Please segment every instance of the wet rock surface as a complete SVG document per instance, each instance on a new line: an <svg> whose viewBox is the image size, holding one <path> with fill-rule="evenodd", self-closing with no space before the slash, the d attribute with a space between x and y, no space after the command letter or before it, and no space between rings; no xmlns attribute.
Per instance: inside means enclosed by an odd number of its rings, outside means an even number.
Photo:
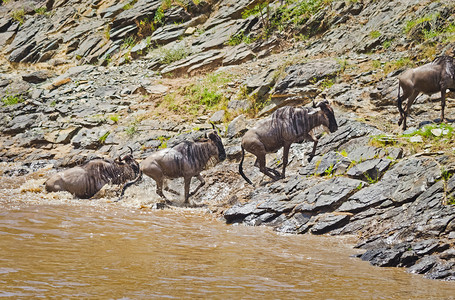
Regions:
<svg viewBox="0 0 455 300"><path fill-rule="evenodd" d="M229 223L270 226L281 233L304 234L355 235L358 239L357 247L366 250L359 258L378 266L398 266L433 279L455 280L455 206L446 204L455 194L454 164L452 156L424 152L417 155L395 143L374 144L373 138L397 133L396 77L404 67L380 77L380 69L369 67L377 63L381 66L415 56L411 43L418 30L403 36L403 23L433 11L453 21L453 7L446 0L426 6L417 1L384 1L334 2L304 22L298 33L309 34L307 41L298 42L278 33L267 39L232 45L233 35L242 32L244 36L260 34L262 23L257 16L242 18L242 12L254 5L255 1L224 1L189 3L185 8L173 7L165 11L162 21L131 48L125 46L131 34L143 34L141 25L155 17L162 1L138 1L129 9L114 1L76 1L58 1L48 9L49 14L39 14L27 8L22 25L10 13L19 8L20 0L0 6L0 98L14 102L0 106L0 163L22 163L7 170L1 176L23 176L52 163L55 171L74 166L96 157L117 157L132 148L135 157L141 160L160 148L171 147L182 141L203 138L211 120L222 135L228 160L202 173L207 183L193 198ZM238 174L241 136L259 120L283 105L308 105L314 99L329 99L334 106L339 128L335 133L320 135L315 158L308 162L313 143L294 144L291 148L286 178L273 183L255 167L253 156L246 154L244 172L256 185L250 186ZM239 75L229 83L227 107L217 111L203 110L201 114L191 119L154 114L163 98L181 87L181 82L214 70ZM438 95L419 97L413 107L412 127L439 117L439 102ZM255 106L248 97L271 98L270 105L259 111L257 119L251 119L245 112ZM185 51L185 56L169 63L150 49L158 45L165 51ZM268 167L281 170L281 151L267 156ZM154 194L154 183L146 182L141 187ZM450 96L446 117L454 119ZM237 97L237 91L243 89L248 96ZM175 190L181 190L181 182L175 181ZM47 3L37 1L37 9Z"/></svg>

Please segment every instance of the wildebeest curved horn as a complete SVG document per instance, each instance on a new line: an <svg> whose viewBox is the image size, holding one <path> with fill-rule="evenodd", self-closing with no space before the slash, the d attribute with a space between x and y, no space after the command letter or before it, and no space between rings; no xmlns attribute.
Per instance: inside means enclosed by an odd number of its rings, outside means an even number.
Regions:
<svg viewBox="0 0 455 300"><path fill-rule="evenodd" d="M126 146L130 149L130 154L132 155L133 154L133 150L130 146Z"/></svg>
<svg viewBox="0 0 455 300"><path fill-rule="evenodd" d="M213 129L215 130L216 128L213 122L210 122L210 124L211 124Z"/></svg>

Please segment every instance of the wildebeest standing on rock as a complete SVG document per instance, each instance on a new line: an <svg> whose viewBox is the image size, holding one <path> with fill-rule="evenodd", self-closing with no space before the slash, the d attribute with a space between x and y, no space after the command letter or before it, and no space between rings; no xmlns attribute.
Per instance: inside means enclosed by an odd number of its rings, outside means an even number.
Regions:
<svg viewBox="0 0 455 300"><path fill-rule="evenodd" d="M312 153L310 154L309 161L314 157L318 140L314 134L313 129L322 125L331 132L335 132L338 128L334 113L328 101L324 100L316 105L313 101L313 107L295 107L287 106L280 108L273 113L270 117L260 121L243 136L241 145L242 151L242 157L239 166L239 173L249 184L253 184L246 176L243 171L244 154L245 150L253 154L257 157L255 166L260 168L261 172L275 180L285 177L285 172L288 161L289 150L292 143L300 143L305 140L314 142ZM270 153L275 152L283 147L283 169L281 174L277 171L271 168L266 167L266 153Z"/></svg>
<svg viewBox="0 0 455 300"><path fill-rule="evenodd" d="M407 128L406 119L410 111L410 108L417 96L421 93L430 95L439 92L441 93L441 122L444 122L444 114L446 90L449 89L455 89L455 59L449 56L441 56L436 58L430 63L420 66L416 68L407 70L398 76L399 83L398 92L398 99L397 104L400 114L398 125L402 125L403 130ZM402 102L407 99L406 110L402 109ZM400 98L400 86L403 90L403 94Z"/></svg>
<svg viewBox="0 0 455 300"><path fill-rule="evenodd" d="M82 165L55 174L48 179L45 183L45 187L46 191L51 192L67 191L79 198L86 199L90 198L96 194L105 184L126 184L130 181L134 182L140 179L142 174L140 170L139 165L134 159L132 155L132 149L130 148L131 154L120 157L114 160L108 159L96 159L89 161Z"/></svg>
<svg viewBox="0 0 455 300"><path fill-rule="evenodd" d="M220 137L214 129L207 135L208 139L200 140L195 142L191 141L184 141L171 148L162 149L152 154L139 164L142 172L156 181L156 191L158 195L167 201L166 197L162 192L165 178L184 178L184 192L185 204L189 204L189 197L195 194L205 183L204 179L200 174L206 167L209 161L214 158L218 161L223 161L226 157L225 150ZM190 186L191 178L195 176L200 182L199 186L194 191L190 193ZM171 190L166 187L166 190L176 193L175 191Z"/></svg>

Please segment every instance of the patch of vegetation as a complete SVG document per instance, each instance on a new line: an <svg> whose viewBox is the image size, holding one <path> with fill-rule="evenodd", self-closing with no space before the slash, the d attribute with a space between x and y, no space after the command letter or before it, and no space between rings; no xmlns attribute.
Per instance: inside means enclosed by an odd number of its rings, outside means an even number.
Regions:
<svg viewBox="0 0 455 300"><path fill-rule="evenodd" d="M148 37L155 31L155 24L153 20L149 20L148 18L145 18L141 20L135 20L136 25L138 29L137 36L141 39Z"/></svg>
<svg viewBox="0 0 455 300"><path fill-rule="evenodd" d="M455 138L453 125L442 123L438 124L427 125L409 134L404 134L395 136L393 135L382 135L372 136L369 143L371 146L385 148L385 147L394 146L400 147L408 150L411 154L422 153L428 153L442 151L447 155L451 156L455 156L454 145Z"/></svg>
<svg viewBox="0 0 455 300"><path fill-rule="evenodd" d="M138 0L133 0L129 2L123 6L123 10L127 10L131 9Z"/></svg>
<svg viewBox="0 0 455 300"><path fill-rule="evenodd" d="M227 102L228 99L223 94L222 90L232 79L230 75L225 73L212 73L201 79L198 83L193 84L185 88L185 92L191 102L200 105L204 105L209 109L213 108L217 106L223 102Z"/></svg>
<svg viewBox="0 0 455 300"><path fill-rule="evenodd" d="M36 14L42 15L46 15L47 11L47 8L45 6L37 8L34 10Z"/></svg>
<svg viewBox="0 0 455 300"><path fill-rule="evenodd" d="M418 25L428 22L436 20L440 15L439 13L433 13L435 14L428 15L412 20L408 21L405 26L404 31L407 34L414 28Z"/></svg>
<svg viewBox="0 0 455 300"><path fill-rule="evenodd" d="M16 104L20 103L24 101L22 97L19 95L6 95L8 96L4 96L1 101L2 101L3 105L3 106L7 106Z"/></svg>
<svg viewBox="0 0 455 300"><path fill-rule="evenodd" d="M12 12L11 13L11 17L21 25L24 23L25 10L23 9L18 9L20 10L16 10Z"/></svg>
<svg viewBox="0 0 455 300"><path fill-rule="evenodd" d="M124 49L132 48L136 43L136 38L134 36L130 36L126 38L123 41L121 48Z"/></svg>
<svg viewBox="0 0 455 300"><path fill-rule="evenodd" d="M242 12L242 17L247 18L251 16L259 16L263 31L260 37L266 39L273 33L279 31L289 31L293 29L306 23L308 19L334 0L286 0L282 1L280 6L276 6L272 4L272 1L268 0L262 0L253 7ZM312 32L308 32L308 37L314 33Z"/></svg>
<svg viewBox="0 0 455 300"><path fill-rule="evenodd" d="M161 62L165 64L169 64L176 61L186 58L189 54L189 53L185 47L177 47L179 48L174 48L168 49L164 48L160 48L159 53Z"/></svg>
<svg viewBox="0 0 455 300"><path fill-rule="evenodd" d="M400 59L393 61L388 62L384 64L383 68L383 72L385 75L390 73L390 72L404 68L410 68L415 67L415 63L408 58L400 58Z"/></svg>
<svg viewBox="0 0 455 300"><path fill-rule="evenodd" d="M240 32L233 35L232 35L226 43L226 44L230 46L234 46L238 45L242 43L249 44L253 41L252 40L249 36L245 35L244 31L240 31Z"/></svg>

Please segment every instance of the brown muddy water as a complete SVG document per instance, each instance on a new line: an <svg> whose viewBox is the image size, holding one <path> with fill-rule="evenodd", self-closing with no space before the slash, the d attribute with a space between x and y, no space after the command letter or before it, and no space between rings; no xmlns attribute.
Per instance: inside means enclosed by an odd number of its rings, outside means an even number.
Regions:
<svg viewBox="0 0 455 300"><path fill-rule="evenodd" d="M430 280L398 268L378 268L350 256L359 252L352 248L354 239L350 237L333 237L302 235L279 235L268 228L227 225L203 209L178 208L166 210L140 209L141 202L114 203L108 198L93 200L78 200L65 193L46 194L40 190L46 172L27 176L15 177L1 176L0 184L0 298L20 299L27 298L81 298L114 299L170 298L247 299L300 299L455 299L455 283Z"/></svg>

